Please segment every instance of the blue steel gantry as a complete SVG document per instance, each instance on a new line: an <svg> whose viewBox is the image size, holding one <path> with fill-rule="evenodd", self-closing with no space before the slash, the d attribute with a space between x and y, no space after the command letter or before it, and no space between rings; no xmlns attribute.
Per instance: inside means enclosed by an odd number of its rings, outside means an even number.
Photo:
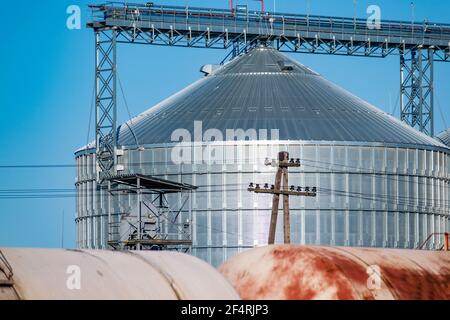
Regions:
<svg viewBox="0 0 450 320"><path fill-rule="evenodd" d="M272 46L280 51L316 54L325 54L382 58L393 55L399 55L401 79L400 88L401 120L428 135L434 136L433 113L433 70L435 61L450 62L450 24L440 24L427 22L419 23L383 20L377 28L368 25L365 19L347 18L324 16L271 13L259 11L249 11L244 5L231 10L158 5L152 3L137 4L110 2L105 4L91 6L93 18L87 25L95 31L96 39L96 146L99 180L103 180L116 174L116 143L117 83L116 78L117 44L121 43L203 48L231 49L224 61L247 51L250 47L260 44Z"/></svg>

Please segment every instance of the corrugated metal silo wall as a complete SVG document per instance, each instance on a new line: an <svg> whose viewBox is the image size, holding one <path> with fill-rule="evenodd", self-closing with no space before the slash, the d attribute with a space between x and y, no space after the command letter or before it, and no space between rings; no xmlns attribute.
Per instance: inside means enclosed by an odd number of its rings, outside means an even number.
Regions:
<svg viewBox="0 0 450 320"><path fill-rule="evenodd" d="M226 164L226 159L214 164L196 164L174 165L170 158L172 149L170 145L148 146L144 151L127 150L121 160L129 172L139 172L199 186L199 190L193 195L193 254L217 266L231 256L256 245L266 244L271 204L271 197L267 195L255 195L246 190L250 182L273 183L275 170L264 165L265 156L273 156L280 150L288 150L293 158L301 158L302 168L290 170L290 184L298 186L316 186L320 189L318 198L291 198L292 242L299 244L312 244L400 248L416 248L431 234L449 230L449 188L450 166L449 155L441 150L425 149L413 146L352 145L325 143L290 142L286 143L273 143L274 147L267 149L267 144L260 143L256 152L247 153L232 164ZM105 248L108 198L105 192L97 193L92 164L94 160L92 154L77 157L78 169L77 200L77 246L81 248ZM117 212L129 210L135 201L127 196L121 196L112 202ZM429 249L442 247L442 240L435 236L428 244ZM230 155L232 146L227 145L223 150L223 155ZM181 222L188 218L188 212L184 211L179 218ZM277 242L282 243L281 226L277 234ZM182 202L176 195L169 198L173 201Z"/></svg>

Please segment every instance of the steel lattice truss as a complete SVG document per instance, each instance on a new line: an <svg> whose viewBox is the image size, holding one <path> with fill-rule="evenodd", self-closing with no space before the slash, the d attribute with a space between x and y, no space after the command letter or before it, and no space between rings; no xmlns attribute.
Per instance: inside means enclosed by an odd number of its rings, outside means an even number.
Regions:
<svg viewBox="0 0 450 320"><path fill-rule="evenodd" d="M114 172L116 135L116 43L155 45L198 48L229 49L229 53L223 62L245 52L251 47L260 44L270 45L281 51L316 54L326 54L382 58L394 55L400 55L401 73L401 119L410 125L429 135L434 135L433 118L433 63L437 61L450 62L450 24L416 23L396 21L384 21L376 28L369 27L364 19L285 14L273 14L258 12L241 12L237 10L228 10L169 6L111 3L103 5L91 6L94 15L88 26L94 29L97 35L97 66L96 70L97 86L97 153L99 169L106 176Z"/></svg>
<svg viewBox="0 0 450 320"><path fill-rule="evenodd" d="M433 113L433 106L434 102L433 95L433 49L426 50L418 49L418 50L409 52L407 56L403 55L401 57L401 120L405 122L411 126L428 135L434 136Z"/></svg>
<svg viewBox="0 0 450 320"><path fill-rule="evenodd" d="M383 58L393 55L400 55L409 52L418 50L424 47L420 44L409 46L403 43L395 44L387 42L373 42L369 39L366 41L353 41L352 39L345 41L335 39L307 38L299 34L297 37L290 37L283 35L276 36L272 35L263 35L247 34L244 29L240 34L230 33L227 31L216 33L206 31L202 32L197 32L173 29L169 30L162 30L153 26L149 29L135 28L130 28L118 26L116 29L118 33L118 43L133 44L141 44L195 48L228 49L238 46L245 47L251 47L258 44L264 44L275 47L280 51L285 52L320 54L326 54ZM433 47L434 61L450 61L450 57L447 48Z"/></svg>
<svg viewBox="0 0 450 320"><path fill-rule="evenodd" d="M97 30L96 33L96 154L99 174L98 178L100 181L113 175L114 174L116 139L116 114L117 110L116 91L116 38L117 34L114 30L110 31L104 30Z"/></svg>

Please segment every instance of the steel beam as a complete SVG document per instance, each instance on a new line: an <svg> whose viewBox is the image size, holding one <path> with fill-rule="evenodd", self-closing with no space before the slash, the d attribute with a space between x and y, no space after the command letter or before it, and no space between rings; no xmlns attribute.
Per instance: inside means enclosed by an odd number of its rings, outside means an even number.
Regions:
<svg viewBox="0 0 450 320"><path fill-rule="evenodd" d="M434 136L434 122L433 118L434 100L433 68L434 60L434 50L430 48L426 49L419 48L400 55L400 67L401 79L400 83L401 97L400 101L401 107L401 120L420 131L430 136Z"/></svg>
<svg viewBox="0 0 450 320"><path fill-rule="evenodd" d="M246 43L247 38L255 38L259 40L278 41L280 45L293 44L288 50L298 52L305 52L373 56L382 57L398 52L398 48L411 49L420 46L424 48L434 48L436 52L435 60L448 61L450 52L450 24L428 23L430 22L416 23L384 20L377 29L368 28L366 19L360 19L340 17L318 16L256 12L240 13L228 10L208 8L196 8L160 5L151 7L136 4L122 3L112 3L107 5L91 6L93 17L88 26L95 28L117 27L131 35L131 42L194 47L228 48L231 43L238 38L240 43Z"/></svg>
<svg viewBox="0 0 450 320"><path fill-rule="evenodd" d="M214 32L206 30L178 29L157 28L153 25L148 28L117 26L117 42L125 44L139 44L195 48L224 49L230 49L230 56L236 56L258 43L274 47L281 52L319 54L381 58L418 50L423 47L419 42L415 45L406 45L402 43L383 41L376 41L366 38L361 40L332 38L322 38L316 35L298 33L294 36L282 35L272 35L248 33L245 28L233 32L225 31ZM434 46L435 54L433 58L436 61L450 61L447 47Z"/></svg>

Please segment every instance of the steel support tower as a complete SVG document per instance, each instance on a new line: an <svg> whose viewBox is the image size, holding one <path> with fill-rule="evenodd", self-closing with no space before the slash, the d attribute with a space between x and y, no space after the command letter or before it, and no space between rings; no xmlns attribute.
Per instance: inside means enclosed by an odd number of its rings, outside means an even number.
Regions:
<svg viewBox="0 0 450 320"><path fill-rule="evenodd" d="M96 46L95 94L96 116L96 148L97 170L97 181L103 181L116 174L116 165L117 129L117 53L117 48L116 44L117 38L117 32L113 28L95 29Z"/></svg>
<svg viewBox="0 0 450 320"><path fill-rule="evenodd" d="M416 50L409 51L406 56L402 52L400 56L401 78L401 92L400 96L401 120L409 125L430 136L434 136L434 123L433 119L434 101L434 85L433 81L434 55L434 50L431 48L425 49L419 48Z"/></svg>
<svg viewBox="0 0 450 320"><path fill-rule="evenodd" d="M231 49L225 61L247 51L251 47L260 44L271 46L280 51L287 52L385 58L392 55L400 56L400 66L401 118L404 122L429 135L434 136L433 113L433 98L434 90L433 79L434 61L450 62L450 24L442 24L426 22L420 23L384 20L375 28L364 19L290 14L274 14L267 12L251 12L239 10L203 8L157 5L152 3L144 4L111 3L89 6L92 10L92 21L87 24L96 33L96 82L97 86L96 103L97 116L96 124L97 156L99 181L116 174L116 117L117 101L116 97L117 43L204 48Z"/></svg>

